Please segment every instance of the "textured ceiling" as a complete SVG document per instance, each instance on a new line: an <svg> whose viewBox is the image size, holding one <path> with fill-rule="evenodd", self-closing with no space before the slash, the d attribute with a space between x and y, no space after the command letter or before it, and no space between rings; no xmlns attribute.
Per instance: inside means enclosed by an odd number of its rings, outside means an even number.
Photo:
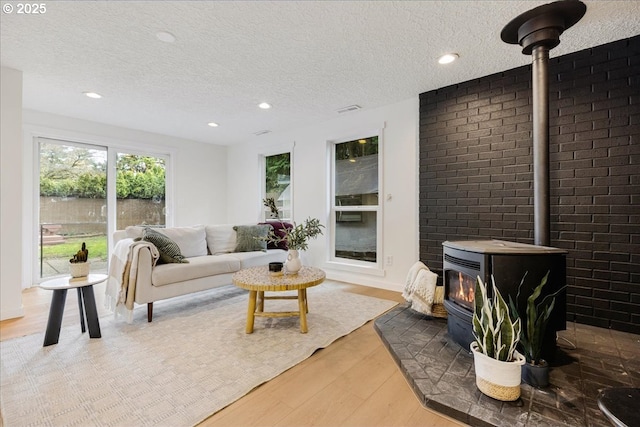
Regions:
<svg viewBox="0 0 640 427"><path fill-rule="evenodd" d="M416 97L419 93L530 63L530 58L521 54L518 46L504 44L498 35L506 23L519 14L545 2L537 1L223 1L47 1L44 15L1 13L1 65L23 71L25 108L205 142L227 145L259 138L253 134L262 130L281 131L342 116L335 110L354 104L369 109ZM583 20L563 34L560 46L551 52L552 57L640 34L640 1L585 1L588 9ZM436 59L445 52L458 52L461 59L445 67L437 64ZM155 38L158 31L168 31L177 38L171 45ZM104 96L94 101L81 94L92 90ZM256 105L264 100L274 105L270 110L259 110ZM221 124L217 129L206 126L211 120Z"/></svg>

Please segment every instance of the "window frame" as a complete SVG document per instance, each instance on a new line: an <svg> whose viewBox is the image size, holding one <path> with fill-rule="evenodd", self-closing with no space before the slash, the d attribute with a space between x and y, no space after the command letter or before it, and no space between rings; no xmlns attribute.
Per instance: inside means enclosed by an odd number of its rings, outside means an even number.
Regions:
<svg viewBox="0 0 640 427"><path fill-rule="evenodd" d="M259 191L260 197L258 202L259 204L259 221L263 222L274 219L267 217L268 209L264 206L263 201L266 197L266 158L268 157L285 154L289 154L290 167L289 176L290 206L289 210L291 215L280 219L283 221L292 222L294 217L294 146L287 145L287 146L274 147L270 150L260 153L258 157L260 174Z"/></svg>
<svg viewBox="0 0 640 427"><path fill-rule="evenodd" d="M336 269L352 272L378 276L384 276L383 231L383 182L384 173L383 169L384 135L384 127L364 130L344 136L327 140L328 185L327 198L327 213L329 228L327 235L328 242L327 247L327 265ZM336 148L338 144L371 137L378 137L378 203L374 205L342 206L336 206ZM337 213L342 211L371 212L376 212L376 261L372 262L340 257L336 256L336 235Z"/></svg>

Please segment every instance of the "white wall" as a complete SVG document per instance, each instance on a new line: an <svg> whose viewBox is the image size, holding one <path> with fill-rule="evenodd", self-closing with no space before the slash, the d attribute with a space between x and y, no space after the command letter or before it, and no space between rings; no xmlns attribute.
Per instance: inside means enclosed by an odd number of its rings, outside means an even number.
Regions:
<svg viewBox="0 0 640 427"><path fill-rule="evenodd" d="M23 241L21 233L22 225L22 110L22 72L2 66L0 70L1 87L0 122L0 237L0 320L23 316L21 293L23 281L22 271Z"/></svg>
<svg viewBox="0 0 640 427"><path fill-rule="evenodd" d="M292 163L294 220L301 221L310 216L319 218L323 224L328 224L328 192L327 141L349 137L363 136L359 132L383 128L383 178L380 197L383 202L383 254L379 254L385 261L387 256L393 256L393 264L385 267L384 276L346 271L326 263L328 242L325 236L311 242L309 250L303 255L305 262L325 268L328 278L401 291L409 268L418 258L418 124L419 102L417 97L402 102L372 110L349 113L333 120L290 131L259 136L244 144L228 147L228 217L237 223L258 221L260 213L260 155L295 145Z"/></svg>

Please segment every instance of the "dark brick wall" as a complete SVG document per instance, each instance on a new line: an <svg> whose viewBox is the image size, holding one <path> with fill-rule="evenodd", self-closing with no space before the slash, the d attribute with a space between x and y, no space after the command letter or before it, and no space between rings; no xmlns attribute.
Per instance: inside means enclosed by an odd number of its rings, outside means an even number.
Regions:
<svg viewBox="0 0 640 427"><path fill-rule="evenodd" d="M551 246L567 249L568 320L640 334L640 35L636 37L551 59L549 68L550 102ZM420 259L428 265L442 269L442 241L493 238L533 244L532 119L531 65L428 92L420 94Z"/></svg>

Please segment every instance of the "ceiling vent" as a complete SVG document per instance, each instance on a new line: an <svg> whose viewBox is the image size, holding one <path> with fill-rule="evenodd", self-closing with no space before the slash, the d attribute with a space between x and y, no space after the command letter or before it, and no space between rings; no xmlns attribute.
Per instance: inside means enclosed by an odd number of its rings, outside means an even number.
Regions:
<svg viewBox="0 0 640 427"><path fill-rule="evenodd" d="M340 114L354 111L359 110L363 108L358 105L349 105L351 106L344 107L337 110L338 111L336 112Z"/></svg>
<svg viewBox="0 0 640 427"><path fill-rule="evenodd" d="M268 130L260 130L262 131L255 132L254 135L258 136L270 133L272 131Z"/></svg>

